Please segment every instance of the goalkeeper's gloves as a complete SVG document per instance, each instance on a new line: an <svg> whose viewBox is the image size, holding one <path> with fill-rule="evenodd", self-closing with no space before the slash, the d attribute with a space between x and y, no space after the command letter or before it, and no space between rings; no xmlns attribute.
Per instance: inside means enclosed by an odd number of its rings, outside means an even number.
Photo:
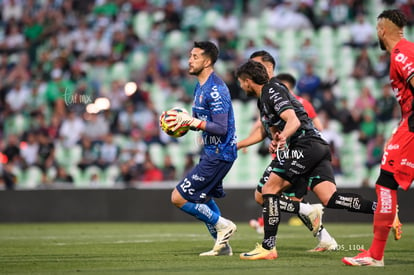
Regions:
<svg viewBox="0 0 414 275"><path fill-rule="evenodd" d="M168 116L165 120L169 128L173 131L174 131L182 127L190 127L191 130L199 130L201 126L203 123L203 121L192 116L185 112L167 111Z"/></svg>

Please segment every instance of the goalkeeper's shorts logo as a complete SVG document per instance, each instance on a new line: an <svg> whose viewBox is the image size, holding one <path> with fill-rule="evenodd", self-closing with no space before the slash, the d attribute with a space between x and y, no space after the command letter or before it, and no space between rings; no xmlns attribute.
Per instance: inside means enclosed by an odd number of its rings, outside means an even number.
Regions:
<svg viewBox="0 0 414 275"><path fill-rule="evenodd" d="M199 182L205 181L205 178L201 176L197 175L199 174L193 174L191 178L196 181L201 181Z"/></svg>

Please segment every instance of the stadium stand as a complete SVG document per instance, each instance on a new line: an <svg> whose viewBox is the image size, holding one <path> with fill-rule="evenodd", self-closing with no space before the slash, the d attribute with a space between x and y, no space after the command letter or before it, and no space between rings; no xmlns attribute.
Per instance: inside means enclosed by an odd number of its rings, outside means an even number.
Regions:
<svg viewBox="0 0 414 275"><path fill-rule="evenodd" d="M189 79L186 71L187 53L192 44L192 39L210 39L220 43L215 37L209 37L209 32L223 13L225 5L217 1L173 1L176 17L164 9L165 1L147 0L140 7L133 1L84 1L93 4L88 8L77 1L29 1L20 0L14 2L24 8L22 15L2 14L0 22L0 104L2 168L3 174L11 169L15 176L15 189L26 189L43 187L54 188L53 180L58 167L64 167L74 180L73 188L109 188L121 186L118 181L122 164L129 163L134 182L140 183L140 171L132 159L119 161L103 169L93 165L82 171L77 166L83 152L79 144L64 148L60 135L51 128L51 117L57 116L60 123L65 119L68 110L73 110L86 122L88 112L96 112L109 123L117 145L121 148L131 139L130 133L133 129L141 132L148 149L148 156L158 167L162 167L165 154L171 155L178 172L177 180L182 176L185 156L189 153L197 155L199 148L198 134L191 133L175 141L159 131L158 117L161 112L174 106L183 106L188 110L192 109L189 102L170 100L178 97L173 94L173 86L181 87L185 95L191 96L193 80ZM362 87L367 86L377 99L381 94L381 87L388 79L372 77L357 79L350 76L359 50L345 45L350 38L350 26L355 20L357 14L362 12L369 23L375 26L376 16L386 5L379 1L356 1L359 5L349 6L346 21L340 25L330 17L330 1L307 1L315 13L319 23L308 28L295 29L288 26L281 30L276 30L269 25L269 18L287 1L270 1L269 5L263 1L234 1L228 3L239 20L240 28L233 40L219 46L235 55L217 62L217 72L223 75L234 70L247 56L249 39L255 42L255 50L265 46L265 38L269 38L277 47L277 72L291 72L298 78L302 75L298 59L304 39L309 38L319 53L315 65L316 72L323 80L329 67L333 68L339 79L334 92L337 102L340 98L347 97L351 111ZM331 127L342 135L345 144L340 149L342 173L337 175L337 184L341 187L360 187L366 173L366 145L360 142L357 130L344 133L339 118L331 117ZM29 132L37 133L43 131L48 133L53 139L54 148L50 154L55 162L46 174L47 181L37 165L27 167L19 156L15 156L8 147L8 136L17 135L22 148ZM259 145L254 145L246 153L240 152L239 157L226 179L228 186L239 187L254 187L269 159L258 154ZM248 135L256 114L255 101L234 99L233 105L236 116L237 135L240 140ZM31 91L31 97L23 112L13 112L10 100L7 95L19 79ZM51 77L57 72L62 75L63 79L74 84L74 90L70 91L73 101L68 104L61 94L68 91L63 82L57 82L56 90L49 89ZM111 84L117 80L122 87L128 82L135 82L138 86L127 94L113 92ZM389 135L399 117L393 117L379 128L378 134ZM35 98L34 88L37 84L45 102L38 107L30 107ZM100 97L110 97L110 106L98 106L92 102L85 103L82 99L89 98L94 101ZM171 55L178 55L180 62L179 72L171 72L169 62ZM381 53L380 48L369 48L369 57L375 65ZM26 67L19 66L19 61L25 53L30 57L30 64ZM45 125L39 125L34 118L39 112L46 117ZM406 38L414 40L414 26L407 28ZM133 105L133 112L121 120L128 105ZM110 45L109 53L101 51L96 45ZM321 98L311 98L318 110ZM102 141L97 140L93 147L99 152ZM93 37L99 30L103 33L98 42ZM79 65L80 74L74 74L73 64ZM297 13L293 4L288 6L293 15ZM1 1L0 6L11 5L12 1ZM86 22L86 31L79 28L81 22ZM371 181L376 177L375 168L369 177ZM68 35L61 35L64 31L63 25L69 29ZM120 38L113 34L121 30ZM17 29L18 33L11 33L11 28ZM117 8L114 14L112 3ZM86 82L86 89L80 84ZM31 17L37 18L33 23Z"/></svg>

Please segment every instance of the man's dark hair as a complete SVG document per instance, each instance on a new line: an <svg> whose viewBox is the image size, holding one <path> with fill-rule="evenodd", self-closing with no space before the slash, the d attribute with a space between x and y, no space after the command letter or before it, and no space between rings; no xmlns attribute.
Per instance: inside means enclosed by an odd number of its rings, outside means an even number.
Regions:
<svg viewBox="0 0 414 275"><path fill-rule="evenodd" d="M216 45L213 43L209 41L195 41L194 44L194 48L199 48L203 50L204 51L203 55L205 55L209 57L212 63L213 66L218 59L219 51Z"/></svg>
<svg viewBox="0 0 414 275"><path fill-rule="evenodd" d="M394 23L394 24L400 28L402 28L406 26L407 25L407 21L406 17L402 11L397 9L394 9L390 10L385 10L380 14L378 15L377 19L379 19L384 18L389 20Z"/></svg>
<svg viewBox="0 0 414 275"><path fill-rule="evenodd" d="M288 73L281 73L276 76L276 79L282 82L286 82L289 83L292 88L295 87L296 83L296 80L294 76Z"/></svg>
<svg viewBox="0 0 414 275"><path fill-rule="evenodd" d="M261 63L251 60L248 61L240 66L236 72L236 76L244 80L248 78L252 79L254 82L260 85L266 84L269 80L269 77L267 73L266 69Z"/></svg>
<svg viewBox="0 0 414 275"><path fill-rule="evenodd" d="M262 61L266 62L270 62L273 66L274 69L276 67L276 63L275 60L271 54L266 51L262 50L261 51L257 51L253 52L250 56L250 59L252 59L256 57L261 57Z"/></svg>

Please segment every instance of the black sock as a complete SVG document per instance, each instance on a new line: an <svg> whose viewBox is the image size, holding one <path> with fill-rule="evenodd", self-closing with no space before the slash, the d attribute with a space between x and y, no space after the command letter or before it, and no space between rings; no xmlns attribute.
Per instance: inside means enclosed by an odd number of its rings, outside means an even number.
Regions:
<svg viewBox="0 0 414 275"><path fill-rule="evenodd" d="M280 211L296 214L301 220L306 227L311 231L313 230L313 227L311 222L308 216L299 213L300 203L300 202L296 201L294 201L285 196L281 196L280 199ZM304 204L304 200L300 201Z"/></svg>
<svg viewBox="0 0 414 275"><path fill-rule="evenodd" d="M341 209L346 209L349 211L362 213L373 214L376 208L376 202L368 200L357 194L351 193L341 193L335 192L330 199L327 206L328 208Z"/></svg>
<svg viewBox="0 0 414 275"><path fill-rule="evenodd" d="M262 247L269 250L276 246L276 235L278 230L278 226L280 222L280 206L279 201L280 197L278 195L266 194L263 195L264 205L263 209L264 227L264 238L262 243Z"/></svg>
<svg viewBox="0 0 414 275"><path fill-rule="evenodd" d="M281 211L290 213L297 214L299 213L300 202L296 201L294 201L284 196L281 196L279 202L280 200L280 209Z"/></svg>

